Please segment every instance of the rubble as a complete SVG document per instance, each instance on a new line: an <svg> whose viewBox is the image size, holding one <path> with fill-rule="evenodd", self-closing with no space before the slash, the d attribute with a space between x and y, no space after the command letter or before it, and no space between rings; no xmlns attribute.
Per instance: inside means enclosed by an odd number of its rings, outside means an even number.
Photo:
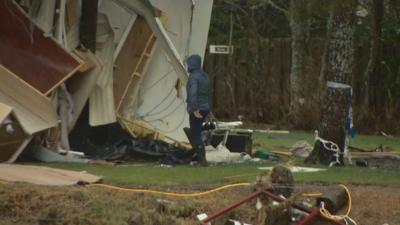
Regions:
<svg viewBox="0 0 400 225"><path fill-rule="evenodd" d="M172 0L137 0L133 1L117 0L101 0L98 5L81 5L78 0L61 1L58 5L54 1L20 2L12 0L5 0L0 2L0 28L2 32L0 39L0 118L2 123L0 138L1 161L13 162L31 141L55 152L75 150L81 151L85 149L73 149L69 135L75 130L84 127L93 127L106 126L117 122L134 137L166 141L183 147L187 141L182 128L188 125L182 89L187 79L187 74L183 61L189 54L196 53L203 56L205 51L212 6L212 0L202 0L188 1L177 6ZM90 33L86 36L82 36L82 28ZM87 11L82 7L92 7L97 10ZM14 135L13 143L9 143L9 135ZM81 119L88 113L88 121Z"/></svg>

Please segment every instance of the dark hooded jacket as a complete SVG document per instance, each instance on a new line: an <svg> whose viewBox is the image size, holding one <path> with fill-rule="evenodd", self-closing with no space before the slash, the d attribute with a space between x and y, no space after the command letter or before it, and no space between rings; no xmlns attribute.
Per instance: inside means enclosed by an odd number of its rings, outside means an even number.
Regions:
<svg viewBox="0 0 400 225"><path fill-rule="evenodd" d="M201 56L194 54L196 55L192 55L187 59L188 71L190 73L188 82L186 87L187 95L187 111L190 113L200 110L205 110L210 111L210 102L209 104L210 96L210 84L208 76L201 68Z"/></svg>

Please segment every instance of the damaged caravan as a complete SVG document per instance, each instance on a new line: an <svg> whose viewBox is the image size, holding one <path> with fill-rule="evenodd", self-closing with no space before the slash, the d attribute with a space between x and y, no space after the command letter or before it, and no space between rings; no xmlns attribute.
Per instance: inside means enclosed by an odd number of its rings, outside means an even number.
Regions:
<svg viewBox="0 0 400 225"><path fill-rule="evenodd" d="M188 124L185 100L185 85L187 77L184 61L187 56L194 53L204 56L206 46L213 0L180 0L179 4L174 0L57 0L2 0L0 4L0 68L0 161L13 162L31 141L56 152L63 152L71 150L70 133L82 126L99 127L117 123L131 135L138 138L147 138L158 139L178 144L188 142L183 130ZM87 120L80 119L86 113Z"/></svg>

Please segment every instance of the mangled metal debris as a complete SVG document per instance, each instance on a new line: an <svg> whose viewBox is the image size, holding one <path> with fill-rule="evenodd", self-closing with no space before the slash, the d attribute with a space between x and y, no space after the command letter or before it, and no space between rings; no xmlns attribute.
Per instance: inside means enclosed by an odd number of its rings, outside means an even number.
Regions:
<svg viewBox="0 0 400 225"><path fill-rule="evenodd" d="M7 133L11 128L21 133L11 144L3 140L6 136L0 136L0 145L12 150L12 157L2 149L3 161L13 161L31 140L35 136L35 143L58 153L71 150L68 135L80 123L79 118L86 113L85 106L89 106L89 119L87 123L93 126L104 126L118 121L133 137L143 137L163 140L182 147L187 140L182 129L188 124L181 87L185 84L187 76L183 61L187 55L195 52L204 56L213 0L202 0L188 1L176 6L173 1L147 0L126 1L122 0L102 0L95 11L97 15L90 18L83 14L83 6L78 0L62 1L57 4L53 1L20 2L12 0L5 0L0 3L0 28L2 32L0 39L0 53L1 73L0 100L2 104L2 128ZM85 29L98 30L90 37L94 37L95 49L84 45L85 41L80 40L79 30L82 24L82 19L88 19L90 23L84 25ZM7 87L14 87L14 91Z"/></svg>

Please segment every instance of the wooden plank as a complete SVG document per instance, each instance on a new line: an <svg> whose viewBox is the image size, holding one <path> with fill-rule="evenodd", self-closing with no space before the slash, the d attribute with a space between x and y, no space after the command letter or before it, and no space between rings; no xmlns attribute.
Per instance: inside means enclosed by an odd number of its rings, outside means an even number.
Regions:
<svg viewBox="0 0 400 225"><path fill-rule="evenodd" d="M0 102L1 102L13 108L16 118L20 123L26 133L31 134L56 126L58 119L52 104L50 100L33 88L27 85L23 82L14 74L1 65L0 66Z"/></svg>
<svg viewBox="0 0 400 225"><path fill-rule="evenodd" d="M53 90L59 85L75 73L79 69L80 63L54 40L46 36L43 31L38 28L16 4L11 0L4 0L0 2L0 28L1 32L0 39L0 63L25 81L45 95L49 94Z"/></svg>

